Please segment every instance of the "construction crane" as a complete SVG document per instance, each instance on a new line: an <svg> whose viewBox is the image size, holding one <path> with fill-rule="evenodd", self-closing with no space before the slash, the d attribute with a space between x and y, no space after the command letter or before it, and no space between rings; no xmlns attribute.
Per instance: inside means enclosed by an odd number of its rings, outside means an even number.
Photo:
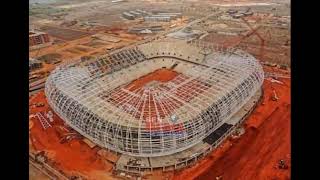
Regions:
<svg viewBox="0 0 320 180"><path fill-rule="evenodd" d="M263 58L264 52L265 39L257 32L257 29L255 29L249 24L251 23L247 23L249 22L243 18L240 19L250 28L251 32L253 32L256 36L257 34L257 36L260 40L261 41L260 46L260 60L264 59ZM259 27L261 27L260 25Z"/></svg>
<svg viewBox="0 0 320 180"><path fill-rule="evenodd" d="M36 115L44 130L46 130L48 128L53 127L51 125L47 120L42 114L43 113L39 112L37 113L36 114Z"/></svg>
<svg viewBox="0 0 320 180"><path fill-rule="evenodd" d="M262 62L263 61L264 51L265 42L265 38L262 37L258 32L259 29L263 27L262 25L256 27L252 27L248 21L245 18L241 17L240 19L249 27L250 31L245 35L241 37L237 37L234 39L233 39L227 43L224 44L224 47L227 48L232 48L237 46L245 39L252 36L252 35L256 35L259 39L261 41L260 46L259 58ZM270 32L268 32L269 34L267 35L271 36L270 33ZM258 23L261 24L261 23L262 22Z"/></svg>
<svg viewBox="0 0 320 180"><path fill-rule="evenodd" d="M229 42L223 46L227 47L232 48L237 46L245 39L256 33L261 27L262 26L259 26L255 28L245 35L241 37L237 37L233 39L231 41L227 41Z"/></svg>

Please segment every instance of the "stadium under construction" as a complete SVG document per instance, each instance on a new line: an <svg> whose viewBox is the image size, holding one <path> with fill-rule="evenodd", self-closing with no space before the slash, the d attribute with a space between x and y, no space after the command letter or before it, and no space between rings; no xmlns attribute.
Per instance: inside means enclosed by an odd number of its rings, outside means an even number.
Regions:
<svg viewBox="0 0 320 180"><path fill-rule="evenodd" d="M53 110L72 128L101 147L117 153L120 157L115 163L116 170L138 173L161 168L165 171L185 167L204 157L214 149L237 128L240 123L250 114L262 96L261 88L264 78L264 73L261 65L254 57L240 50L215 48L205 49L186 42L176 40L171 42L155 41L124 48L94 59L88 59L62 65L55 69L47 79L45 91L48 101Z"/></svg>

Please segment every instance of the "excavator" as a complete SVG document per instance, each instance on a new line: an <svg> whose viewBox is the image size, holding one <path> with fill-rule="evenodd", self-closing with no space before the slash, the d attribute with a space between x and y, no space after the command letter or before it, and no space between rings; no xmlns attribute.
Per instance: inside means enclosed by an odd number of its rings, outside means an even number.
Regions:
<svg viewBox="0 0 320 180"><path fill-rule="evenodd" d="M62 138L61 137L60 142L61 144L66 143L74 139L82 139L82 136L80 134L76 133L66 133L68 134L64 134Z"/></svg>
<svg viewBox="0 0 320 180"><path fill-rule="evenodd" d="M284 160L280 159L282 160L279 160L278 164L278 168L281 169L288 169L288 165L286 164Z"/></svg>
<svg viewBox="0 0 320 180"><path fill-rule="evenodd" d="M273 90L272 98L271 96L272 101L278 101L279 97L277 95L275 90Z"/></svg>
<svg viewBox="0 0 320 180"><path fill-rule="evenodd" d="M62 126L55 126L55 130L57 134L60 139L59 143L60 142L62 144L66 143L74 139L82 139L82 136L79 134L75 132L70 132L69 130Z"/></svg>

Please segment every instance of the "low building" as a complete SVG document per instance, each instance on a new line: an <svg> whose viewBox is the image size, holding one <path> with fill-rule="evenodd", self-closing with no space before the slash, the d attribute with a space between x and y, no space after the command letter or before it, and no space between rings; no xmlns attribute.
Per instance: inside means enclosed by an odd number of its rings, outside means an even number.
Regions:
<svg viewBox="0 0 320 180"><path fill-rule="evenodd" d="M232 18L238 19L246 15L242 14L235 14L231 16L234 17Z"/></svg>
<svg viewBox="0 0 320 180"><path fill-rule="evenodd" d="M230 9L226 12L229 14L236 14L238 11L234 9Z"/></svg>
<svg viewBox="0 0 320 180"><path fill-rule="evenodd" d="M44 45L51 44L51 42L48 34L44 32L40 32L30 31L29 34L29 47L39 46Z"/></svg>
<svg viewBox="0 0 320 180"><path fill-rule="evenodd" d="M129 13L135 17L141 17L143 15L139 12L135 11L130 11Z"/></svg>
<svg viewBox="0 0 320 180"><path fill-rule="evenodd" d="M135 18L135 16L130 13L126 12L123 12L122 15L123 17L129 20L134 20Z"/></svg>
<svg viewBox="0 0 320 180"><path fill-rule="evenodd" d="M156 15L170 16L176 18L182 18L182 13L159 13Z"/></svg>
<svg viewBox="0 0 320 180"><path fill-rule="evenodd" d="M113 3L124 2L126 1L124 0L112 0L111 2Z"/></svg>
<svg viewBox="0 0 320 180"><path fill-rule="evenodd" d="M151 33L149 32L153 33L161 31L164 31L164 28L161 26L150 26L148 27L133 27L128 30L129 33L143 34L144 33Z"/></svg>
<svg viewBox="0 0 320 180"><path fill-rule="evenodd" d="M42 62L36 59L30 58L29 61L29 71L30 71L41 68L42 66Z"/></svg>
<svg viewBox="0 0 320 180"><path fill-rule="evenodd" d="M143 15L150 15L150 13L147 13L149 12L142 10L138 9L134 11L140 13Z"/></svg>
<svg viewBox="0 0 320 180"><path fill-rule="evenodd" d="M157 16L151 15L153 16L148 16L144 17L144 21L148 21L159 22L168 22L172 19L171 18L170 16Z"/></svg>
<svg viewBox="0 0 320 180"><path fill-rule="evenodd" d="M248 16L253 15L253 12L251 11L247 11L249 12L245 12L244 15Z"/></svg>

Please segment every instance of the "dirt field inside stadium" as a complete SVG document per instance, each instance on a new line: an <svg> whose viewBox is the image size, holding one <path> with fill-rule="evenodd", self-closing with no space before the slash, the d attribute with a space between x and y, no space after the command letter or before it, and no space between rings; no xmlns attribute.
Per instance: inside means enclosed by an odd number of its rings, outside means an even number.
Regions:
<svg viewBox="0 0 320 180"><path fill-rule="evenodd" d="M202 81L196 80L187 81L190 77L179 73L171 69L162 68L152 72L133 81L124 87L117 88L112 92L110 96L106 98L110 103L122 109L138 119L142 118L146 121L146 125L151 129L161 126L164 126L161 119L165 118L172 112L176 109L184 105L184 104L177 100L167 95L166 92L168 92L172 89L165 82L169 82L179 87L171 92L177 96L187 102L203 92L207 87L203 86L204 89L199 89L195 88L204 84ZM136 110L127 111L132 108ZM145 103L139 103L140 101ZM186 83L182 83L186 81Z"/></svg>

